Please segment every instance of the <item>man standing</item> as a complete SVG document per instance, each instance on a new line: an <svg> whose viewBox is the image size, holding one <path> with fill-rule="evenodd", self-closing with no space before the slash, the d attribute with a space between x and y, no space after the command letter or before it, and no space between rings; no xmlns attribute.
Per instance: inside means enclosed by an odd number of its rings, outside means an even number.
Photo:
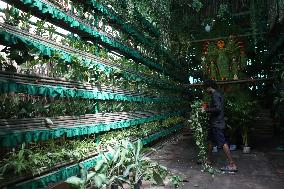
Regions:
<svg viewBox="0 0 284 189"><path fill-rule="evenodd" d="M223 96L215 89L217 89L217 85L215 81L211 80L208 80L204 82L204 86L206 90L206 92L210 94L211 96L211 101L208 108L202 108L202 111L209 113L209 127L208 138L209 142L208 163L210 163L212 154L213 144L213 143L219 145L217 146L222 147L227 157L229 164L221 169L223 171L237 172L237 167L233 160L227 143L226 142L224 134L225 125L224 114L224 101Z"/></svg>

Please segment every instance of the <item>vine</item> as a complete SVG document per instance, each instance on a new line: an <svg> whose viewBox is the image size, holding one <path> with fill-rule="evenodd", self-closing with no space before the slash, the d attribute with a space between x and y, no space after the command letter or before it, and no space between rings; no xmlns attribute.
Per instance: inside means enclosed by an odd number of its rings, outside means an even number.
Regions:
<svg viewBox="0 0 284 189"><path fill-rule="evenodd" d="M208 119L206 113L201 111L202 103L201 101L196 101L191 107L191 116L189 121L191 125L191 129L193 130L193 136L195 140L195 142L198 148L198 156L197 154L198 160L202 161L202 171L208 172L212 174L221 172L209 165L206 160L207 160L207 137L208 133L207 126L207 121Z"/></svg>

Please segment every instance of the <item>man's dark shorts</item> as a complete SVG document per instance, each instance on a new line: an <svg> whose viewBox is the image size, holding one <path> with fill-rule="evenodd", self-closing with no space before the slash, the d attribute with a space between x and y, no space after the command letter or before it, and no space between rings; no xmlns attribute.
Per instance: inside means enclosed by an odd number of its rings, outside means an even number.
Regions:
<svg viewBox="0 0 284 189"><path fill-rule="evenodd" d="M224 129L216 128L217 127L213 127L209 129L208 136L208 140L219 147L223 147L223 146L226 142L224 133Z"/></svg>

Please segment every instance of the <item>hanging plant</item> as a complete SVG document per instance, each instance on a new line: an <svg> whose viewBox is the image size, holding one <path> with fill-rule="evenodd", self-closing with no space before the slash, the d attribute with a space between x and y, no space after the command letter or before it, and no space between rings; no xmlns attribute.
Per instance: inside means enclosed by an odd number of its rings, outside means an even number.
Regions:
<svg viewBox="0 0 284 189"><path fill-rule="evenodd" d="M217 80L218 78L218 68L216 64L212 59L209 64L209 75L212 80Z"/></svg>
<svg viewBox="0 0 284 189"><path fill-rule="evenodd" d="M230 78L234 78L232 79L236 80L238 79L238 74L239 66L237 61L237 57L235 55L234 57L233 55L231 64L230 69L230 74L231 72Z"/></svg>
<svg viewBox="0 0 284 189"><path fill-rule="evenodd" d="M224 19L226 19L227 16L227 18L230 16L228 16L230 13L229 8L227 4L222 4L224 3L220 4L220 6L218 12L217 17Z"/></svg>
<svg viewBox="0 0 284 189"><path fill-rule="evenodd" d="M193 136L195 140L195 142L198 148L198 153L197 157L200 162L202 163L203 171L206 171L213 174L213 173L220 172L207 164L207 147L208 145L207 141L208 129L207 130L208 120L207 115L206 113L201 111L201 108L203 103L200 101L196 101L195 103L191 105L192 110L191 111L191 115L189 120L190 126L193 131Z"/></svg>
<svg viewBox="0 0 284 189"><path fill-rule="evenodd" d="M194 8L198 13L200 11L203 6L203 3L201 1L197 0L193 0L192 5L191 3L192 8Z"/></svg>
<svg viewBox="0 0 284 189"><path fill-rule="evenodd" d="M258 31L257 25L256 10L255 1L253 0L251 0L251 5L250 10L251 8L250 12L251 10L251 25L253 37L254 43L254 47L256 47L257 43L257 29ZM256 53L256 48L254 48L254 49Z"/></svg>

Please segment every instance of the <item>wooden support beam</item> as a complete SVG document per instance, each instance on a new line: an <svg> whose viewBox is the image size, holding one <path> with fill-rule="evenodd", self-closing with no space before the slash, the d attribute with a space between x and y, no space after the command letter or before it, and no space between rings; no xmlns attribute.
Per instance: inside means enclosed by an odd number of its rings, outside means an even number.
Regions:
<svg viewBox="0 0 284 189"><path fill-rule="evenodd" d="M250 79L245 79L233 80L221 81L217 81L217 85L222 85L239 84L250 83L265 82L269 82L274 80L274 77L269 77L271 78L266 78ZM188 85L188 87L193 88L201 87L205 84L201 83L196 83Z"/></svg>
<svg viewBox="0 0 284 189"><path fill-rule="evenodd" d="M232 36L222 36L223 37L208 38L204 39L200 39L191 41L193 43L195 43L207 41L215 41L221 39L226 39ZM236 35L232 35L235 37L248 37L254 35L253 33L249 33L249 34ZM259 32L261 33L257 33L256 35L264 35L268 32Z"/></svg>

